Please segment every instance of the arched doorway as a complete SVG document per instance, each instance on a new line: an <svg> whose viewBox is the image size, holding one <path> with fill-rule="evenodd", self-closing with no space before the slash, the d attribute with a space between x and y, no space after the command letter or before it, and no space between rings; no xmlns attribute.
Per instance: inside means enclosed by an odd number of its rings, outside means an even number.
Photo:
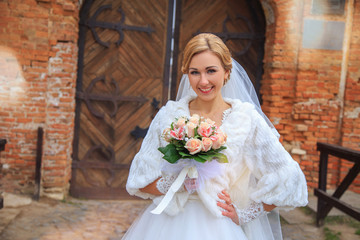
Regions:
<svg viewBox="0 0 360 240"><path fill-rule="evenodd" d="M113 0L89 0L84 2L80 13L79 58L77 88L77 99L71 185L70 192L74 197L105 199L115 199L128 198L125 187L129 167L134 156L139 149L146 130L158 108L170 98L174 99L180 75L181 53L187 41L198 32L211 32L222 37L232 52L235 59L245 67L258 92L262 73L262 62L264 50L265 20L260 2L247 0L238 1L208 0L201 1L189 0L152 1L134 0L117 1Z"/></svg>

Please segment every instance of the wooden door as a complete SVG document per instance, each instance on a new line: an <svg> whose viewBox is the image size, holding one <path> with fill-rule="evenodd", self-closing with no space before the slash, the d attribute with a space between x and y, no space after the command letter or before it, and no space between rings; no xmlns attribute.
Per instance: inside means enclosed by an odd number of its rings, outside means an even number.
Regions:
<svg viewBox="0 0 360 240"><path fill-rule="evenodd" d="M125 190L125 186L131 161L140 147L141 141L154 115L164 99L167 99L167 84L163 82L164 67L166 51L166 34L168 15L168 2L164 0L94 0L85 2L81 9L79 41L79 65L77 87L77 98L74 147L70 193L74 197L108 199L119 199L129 197Z"/></svg>
<svg viewBox="0 0 360 240"><path fill-rule="evenodd" d="M247 72L254 85L260 99L259 93L262 73L263 73L263 66L262 62L264 53L264 47L266 23L264 14L261 4L258 0L183 0L178 2L177 7L177 28L175 32L175 42L177 42L174 64L177 70L173 71L172 78L178 81L173 81L171 97L174 99L176 94L176 88L179 84L181 77L181 70L182 52L187 42L196 34L202 32L208 32L213 33L222 38L232 53L232 57L238 61L244 68Z"/></svg>
<svg viewBox="0 0 360 240"><path fill-rule="evenodd" d="M258 91L262 72L262 63L264 44L265 21L260 2L252 0L104 0L89 0L84 2L80 16L79 55L73 160L70 190L71 195L76 197L98 199L122 199L130 197L125 190L125 186L131 161L139 149L147 128L160 106L166 103L168 95L174 100L181 75L180 70L182 51L189 39L199 32L211 32L223 38L235 57L247 71ZM170 51L173 51L172 71L170 71ZM175 24L173 26L173 12L176 12ZM173 49L171 46L172 37L174 41Z"/></svg>

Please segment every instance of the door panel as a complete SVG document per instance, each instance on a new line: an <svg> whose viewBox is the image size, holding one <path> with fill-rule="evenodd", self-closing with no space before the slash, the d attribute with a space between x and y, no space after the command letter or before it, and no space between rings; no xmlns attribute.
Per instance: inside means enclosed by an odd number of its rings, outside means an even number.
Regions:
<svg viewBox="0 0 360 240"><path fill-rule="evenodd" d="M164 61L166 49L166 33L168 5L166 0L155 1L132 0L124 1L86 1L82 9L80 24L84 35L80 33L79 48L79 67L77 94L76 130L75 135L71 187L70 191L73 196L89 198L116 199L129 197L125 190L125 186L131 161L140 147L141 139L134 137L131 132L138 127L144 129L148 127L158 107L152 104L154 99L161 100L163 91L163 81Z"/></svg>
<svg viewBox="0 0 360 240"><path fill-rule="evenodd" d="M173 78L177 80L173 88L174 90L178 86L181 78L181 72L182 52L187 42L198 33L203 32L208 32L213 33L222 38L232 53L232 57L238 61L244 68L247 72L255 87L259 94L260 82L262 74L262 63L264 50L265 30L266 24L265 19L261 5L259 1L247 0L204 0L200 1L192 0L184 0L178 3L178 8L181 8L180 16L176 16L181 18L178 34L179 50L175 55L178 60L177 71ZM172 98L175 98L176 91L172 91Z"/></svg>

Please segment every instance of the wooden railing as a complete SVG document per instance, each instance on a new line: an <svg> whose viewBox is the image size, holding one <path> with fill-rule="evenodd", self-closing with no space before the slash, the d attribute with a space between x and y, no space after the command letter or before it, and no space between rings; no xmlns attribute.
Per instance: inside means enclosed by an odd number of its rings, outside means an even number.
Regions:
<svg viewBox="0 0 360 240"><path fill-rule="evenodd" d="M360 221L360 212L359 210L340 200L340 198L357 176L360 171L360 151L353 150L343 147L331 144L317 142L317 150L320 151L320 160L319 177L319 181L318 188L314 189L314 195L318 197L317 212L316 220L317 226L321 226L325 218L333 207L334 207L354 218ZM327 176L328 155L334 156L345 160L350 161L355 163L338 187L332 195L326 194Z"/></svg>

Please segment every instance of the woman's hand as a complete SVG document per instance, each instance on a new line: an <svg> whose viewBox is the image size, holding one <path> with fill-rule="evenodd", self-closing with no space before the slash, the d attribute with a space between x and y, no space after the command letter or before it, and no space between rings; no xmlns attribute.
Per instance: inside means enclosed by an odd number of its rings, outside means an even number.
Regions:
<svg viewBox="0 0 360 240"><path fill-rule="evenodd" d="M219 201L218 201L217 205L225 210L223 212L222 210L222 215L230 218L234 223L238 225L243 224L249 222L262 215L265 214L270 211L276 207L275 205L268 205L263 203L259 203L253 202L248 208L242 209L236 209L234 205L233 206L232 201L229 194L224 190L222 192L218 194L219 198L225 202Z"/></svg>
<svg viewBox="0 0 360 240"><path fill-rule="evenodd" d="M186 177L186 178L184 182L184 187L186 191L191 194L195 192L198 188L198 182L196 178L192 178Z"/></svg>
<svg viewBox="0 0 360 240"><path fill-rule="evenodd" d="M239 218L236 212L236 210L232 203L230 196L224 189L222 192L218 194L218 197L222 200L224 200L224 202L218 201L217 205L222 208L225 210L223 212L222 210L222 215L230 218L235 224L239 225Z"/></svg>

